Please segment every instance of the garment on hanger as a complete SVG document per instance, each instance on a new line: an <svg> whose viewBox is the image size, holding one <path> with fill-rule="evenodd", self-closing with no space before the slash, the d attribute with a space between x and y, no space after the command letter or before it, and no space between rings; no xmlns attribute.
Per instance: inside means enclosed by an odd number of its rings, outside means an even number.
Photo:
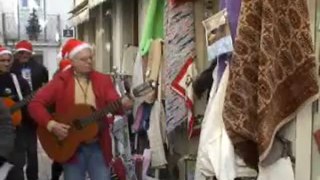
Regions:
<svg viewBox="0 0 320 180"><path fill-rule="evenodd" d="M156 168L158 170L164 167L168 164L167 163L164 144L166 144L167 140L166 127L166 122L164 108L162 104L162 87L161 74L161 70L158 79L159 85L157 91L157 97L155 101L151 110L150 117L150 126L147 132L148 134L149 141L151 153L151 166L152 168ZM162 67L161 63L159 66Z"/></svg>
<svg viewBox="0 0 320 180"><path fill-rule="evenodd" d="M141 56L142 56L146 55L149 51L152 40L159 38L163 39L164 31L163 22L164 14L164 10L165 0L150 0L146 16L142 33L141 42L140 40L139 47Z"/></svg>
<svg viewBox="0 0 320 180"><path fill-rule="evenodd" d="M138 48L138 47L129 45L131 46L124 48L123 52L123 56L121 64L121 69L120 73L123 74L129 75L133 75L134 64L136 56L137 56Z"/></svg>
<svg viewBox="0 0 320 180"><path fill-rule="evenodd" d="M210 94L210 98L206 110L204 119L202 123L202 127L201 131L196 168L197 174L202 174L207 177L211 177L216 176L220 180L234 180L236 177L236 172L234 151L233 146L227 134L222 117L224 99L228 82L229 76L229 67L227 66L222 77L220 86L219 86L215 95L215 86L212 87Z"/></svg>

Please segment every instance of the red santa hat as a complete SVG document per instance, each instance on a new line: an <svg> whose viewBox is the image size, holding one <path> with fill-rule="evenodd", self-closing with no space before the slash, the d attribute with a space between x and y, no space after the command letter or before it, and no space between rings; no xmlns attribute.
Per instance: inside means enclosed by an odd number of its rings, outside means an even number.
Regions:
<svg viewBox="0 0 320 180"><path fill-rule="evenodd" d="M91 47L89 44L79 40L75 39L69 39L65 44L62 49L62 58L65 59L72 59L76 54L85 49L92 49L92 45Z"/></svg>
<svg viewBox="0 0 320 180"><path fill-rule="evenodd" d="M15 47L15 52L19 52L24 51L28 52L33 53L33 47L32 45L29 41L25 40L21 40L23 41L18 42Z"/></svg>
<svg viewBox="0 0 320 180"><path fill-rule="evenodd" d="M11 51L9 50L4 47L0 46L0 56L6 54L12 55Z"/></svg>
<svg viewBox="0 0 320 180"><path fill-rule="evenodd" d="M64 71L70 68L71 66L71 61L68 59L62 59L59 63L59 69L60 71Z"/></svg>

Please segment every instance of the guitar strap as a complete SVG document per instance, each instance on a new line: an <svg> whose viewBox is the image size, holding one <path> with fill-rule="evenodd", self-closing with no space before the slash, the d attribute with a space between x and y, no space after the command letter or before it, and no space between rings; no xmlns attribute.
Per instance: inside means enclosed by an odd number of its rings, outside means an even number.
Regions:
<svg viewBox="0 0 320 180"><path fill-rule="evenodd" d="M23 98L19 82L18 81L17 76L15 74L11 73L11 76L13 80L13 82L15 86L15 88L17 92L20 102Z"/></svg>

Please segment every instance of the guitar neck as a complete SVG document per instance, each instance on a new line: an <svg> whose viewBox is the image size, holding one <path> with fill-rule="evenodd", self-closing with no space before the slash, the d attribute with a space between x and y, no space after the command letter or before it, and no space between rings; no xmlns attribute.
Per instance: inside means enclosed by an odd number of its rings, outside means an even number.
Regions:
<svg viewBox="0 0 320 180"><path fill-rule="evenodd" d="M35 94L35 92L32 93L26 97L22 100L18 102L9 109L11 110L9 111L14 112L20 109L31 101Z"/></svg>
<svg viewBox="0 0 320 180"><path fill-rule="evenodd" d="M110 113L114 113L122 107L122 102L121 104L122 98L121 98L117 100L116 101L111 103L104 108L95 112L91 115L88 117L84 118L80 120L79 121L81 127L84 127L92 123L100 120L104 117Z"/></svg>
<svg viewBox="0 0 320 180"><path fill-rule="evenodd" d="M122 98L121 98L117 100L116 101L111 103L107 106L99 111L96 112L92 115L94 116L98 119L100 119L109 114L109 113L113 114L114 113L121 108L122 104L121 102Z"/></svg>

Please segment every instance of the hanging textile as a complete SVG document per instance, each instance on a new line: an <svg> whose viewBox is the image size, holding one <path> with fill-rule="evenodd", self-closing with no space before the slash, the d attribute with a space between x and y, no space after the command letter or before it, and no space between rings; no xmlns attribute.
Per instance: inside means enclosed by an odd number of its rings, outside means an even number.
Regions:
<svg viewBox="0 0 320 180"><path fill-rule="evenodd" d="M193 107L194 106L193 91L192 85L193 77L195 77L196 71L194 63L192 58L189 58L181 69L176 78L173 80L172 85L172 89L182 97L185 101L185 103L187 107L188 112L187 113L187 125L188 137L190 138L192 137L200 134L200 123L197 124L197 122L195 118Z"/></svg>
<svg viewBox="0 0 320 180"><path fill-rule="evenodd" d="M227 9L228 17L231 33L232 39L234 40L236 36L237 29L239 16L240 11L241 3L242 0L220 0L220 5L219 9L221 10L226 8Z"/></svg>
<svg viewBox="0 0 320 180"><path fill-rule="evenodd" d="M279 129L292 120L300 108L307 103L311 102L317 98L318 88L316 76L316 67L311 34L309 29L310 25L308 9L306 0L295 0L291 1L283 0L279 1L263 0L258 0L254 1L243 1L242 4L238 32L235 43L235 49L230 67L230 79L227 90L223 117L227 131L234 145L236 153L240 155L249 166L257 168L258 162L263 163L269 154L273 146L274 138Z"/></svg>
<svg viewBox="0 0 320 180"><path fill-rule="evenodd" d="M166 144L167 140L167 138L165 130L165 121L166 123L164 108L162 102L162 90L161 73L160 73L158 78L159 80L159 84L157 92L157 97L151 110L150 117L150 127L147 132L149 140L150 147L151 153L151 167L154 168L164 168L167 163L164 144Z"/></svg>
<svg viewBox="0 0 320 180"><path fill-rule="evenodd" d="M148 8L146 15L146 18L143 27L142 37L139 46L140 46L140 50L141 56L143 56L148 53L152 40L153 40L158 38L163 39L164 32L163 31L163 26L164 10L165 0L150 0Z"/></svg>
<svg viewBox="0 0 320 180"><path fill-rule="evenodd" d="M169 133L184 122L187 118L187 110L185 100L177 93L172 90L171 87L173 81L187 60L191 57L195 57L195 40L194 17L194 3L188 2L178 6L174 6L170 3L166 3L165 20L165 30L164 53L164 59L165 63L163 77L166 85L165 90L166 94L165 95L166 99L165 102L167 126L167 132Z"/></svg>
<svg viewBox="0 0 320 180"><path fill-rule="evenodd" d="M233 180L236 176L236 172L234 152L232 144L227 134L222 117L224 100L229 77L229 67L227 66L225 70L221 80L221 84L215 93L216 86L212 86L210 93L210 96L204 119L202 124L202 128L200 138L197 161L197 165L196 169L201 172L204 176L209 177L216 176L220 180Z"/></svg>
<svg viewBox="0 0 320 180"><path fill-rule="evenodd" d="M265 167L259 167L259 174L257 180L295 180L292 165L290 158L281 158L278 160L273 164L269 166Z"/></svg>
<svg viewBox="0 0 320 180"><path fill-rule="evenodd" d="M207 19L202 22L205 29L207 51L208 61L212 61L219 57L220 55L230 53L233 51L233 45L229 26L228 19L228 15L226 9L224 9Z"/></svg>

